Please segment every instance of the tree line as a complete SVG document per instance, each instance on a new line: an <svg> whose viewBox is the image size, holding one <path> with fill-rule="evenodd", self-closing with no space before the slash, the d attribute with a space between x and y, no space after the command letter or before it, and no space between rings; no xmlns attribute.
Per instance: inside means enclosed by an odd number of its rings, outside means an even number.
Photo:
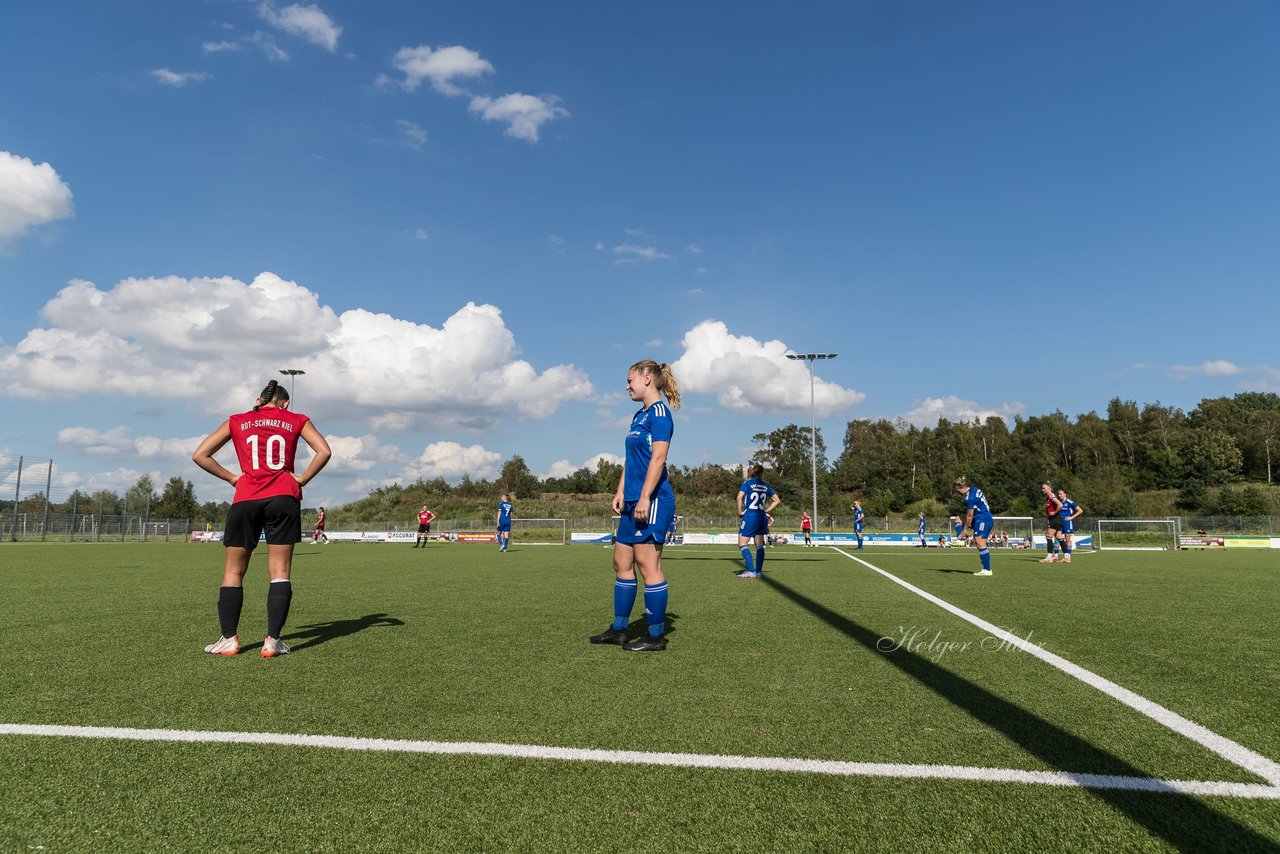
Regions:
<svg viewBox="0 0 1280 854"><path fill-rule="evenodd" d="M812 447L815 437L819 514L842 516L856 496L871 515L948 515L959 509L951 485L961 475L985 490L997 515L1039 516L1039 484L1047 480L1063 487L1095 517L1132 517L1151 512L1141 496L1158 491L1173 494L1173 507L1186 514L1268 515L1274 512L1271 489L1280 452L1280 395L1249 391L1230 397L1204 399L1188 413L1168 405L1112 398L1103 414L1093 411L1070 418L1062 412L1014 419L1012 426L998 416L969 422L940 419L934 427L918 427L902 420L860 419L847 422L840 454L830 461L821 429L813 438L808 427L792 423L753 437L754 460L767 468L766 478L783 496L790 511L812 506ZM500 492L516 495L523 515L573 516L598 514L600 501L586 496L613 495L622 467L605 459L561 477L539 478L518 454L505 462L494 480L464 476L454 485L441 478L380 488L340 509L343 517L370 521L411 517L424 502L441 515L464 516L490 514ZM150 475L143 475L123 496L108 490L74 492L64 501L49 505L52 512L143 516L220 523L226 515L227 502L197 502L192 481L172 476L158 493ZM670 465L669 476L684 508L709 510L731 504L745 476L742 467ZM43 495L37 494L20 501L19 511L43 512ZM0 504L0 512L12 512L12 501Z"/></svg>
<svg viewBox="0 0 1280 854"><path fill-rule="evenodd" d="M1041 513L1039 485L1046 480L1063 487L1095 517L1131 517L1153 513L1143 494L1173 491L1172 508L1187 514L1268 515L1275 511L1271 489L1280 448L1280 395L1248 391L1231 397L1205 399L1189 412L1162 404L1112 398L1103 414L1093 411L1070 418L1059 410L1047 415L1015 418L1012 426L999 416L967 422L942 419L933 427L918 427L902 420L858 419L847 423L840 455L830 461L821 429L813 437L808 426L790 424L753 436L753 461L766 465L767 479L796 513L812 505L815 438L819 515L842 516L856 496L871 515L950 515L960 508L951 484L961 475L984 489L998 515L1037 516ZM605 460L562 477L538 478L519 455L507 460L494 480L464 478L454 486L441 479L382 488L342 509L363 518L397 518L425 502L445 513L489 512L498 492L511 492L527 508L531 501L548 515L573 515L570 495L613 495L621 467ZM672 465L668 473L684 511L730 506L745 476L742 467Z"/></svg>

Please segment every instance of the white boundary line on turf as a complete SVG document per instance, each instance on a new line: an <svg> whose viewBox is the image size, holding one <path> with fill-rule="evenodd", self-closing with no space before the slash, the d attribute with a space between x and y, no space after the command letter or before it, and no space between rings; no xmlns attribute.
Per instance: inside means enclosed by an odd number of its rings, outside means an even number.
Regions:
<svg viewBox="0 0 1280 854"><path fill-rule="evenodd" d="M1009 644L1072 676L1263 779L1273 787L1280 788L1280 764L1115 683L996 626L947 602L860 558L836 548L837 552L885 577L925 599Z"/></svg>
<svg viewBox="0 0 1280 854"><path fill-rule="evenodd" d="M820 774L835 776L1003 782L1069 788L1119 790L1260 800L1280 800L1280 787L1259 784L1212 781L1162 780L1142 777L941 765L915 765L787 758L570 748L514 744L383 739L294 734L45 725L0 724L0 735L76 738L214 744L271 745L376 752L477 756L676 767Z"/></svg>

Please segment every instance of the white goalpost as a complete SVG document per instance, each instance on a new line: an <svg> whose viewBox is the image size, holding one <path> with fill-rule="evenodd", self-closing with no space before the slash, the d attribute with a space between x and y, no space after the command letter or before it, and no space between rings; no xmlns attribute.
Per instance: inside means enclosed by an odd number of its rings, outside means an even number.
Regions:
<svg viewBox="0 0 1280 854"><path fill-rule="evenodd" d="M523 545L564 545L568 543L567 518L512 518L511 535L513 543Z"/></svg>
<svg viewBox="0 0 1280 854"><path fill-rule="evenodd" d="M1003 545L1002 533L1007 533L1009 538L1009 546L1016 546L1025 541L1032 540L1035 534L1035 521L1033 517L1027 516L994 516L992 536Z"/></svg>
<svg viewBox="0 0 1280 854"><path fill-rule="evenodd" d="M1179 518L1158 519L1100 519L1097 523L1097 540L1094 546L1099 550L1177 551L1181 531Z"/></svg>

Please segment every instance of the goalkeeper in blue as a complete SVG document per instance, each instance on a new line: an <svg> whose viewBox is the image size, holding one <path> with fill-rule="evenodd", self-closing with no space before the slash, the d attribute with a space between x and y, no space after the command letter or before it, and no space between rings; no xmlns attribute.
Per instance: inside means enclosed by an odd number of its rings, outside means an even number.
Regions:
<svg viewBox="0 0 1280 854"><path fill-rule="evenodd" d="M772 487L762 481L764 467L753 462L748 469L748 480L742 484L736 498L740 525L738 541L746 569L736 575L740 578L761 578L765 557L765 537L768 533L769 513L780 504L780 498ZM749 543L754 539L755 558L754 564Z"/></svg>
<svg viewBox="0 0 1280 854"><path fill-rule="evenodd" d="M967 512L964 525L972 530L974 544L978 547L982 570L973 574L980 577L988 577L992 575L987 539L994 526L994 520L988 500L980 488L968 485L964 476L955 480L955 491L963 496Z"/></svg>
<svg viewBox="0 0 1280 854"><path fill-rule="evenodd" d="M654 652L666 649L665 625L669 588L660 562L665 538L675 512L675 495L667 476L667 460L674 427L670 409L680 407L680 397L675 377L667 364L645 359L631 366L627 375L627 392L641 407L633 417L626 439L623 469L612 504L614 513L620 516L613 550L614 586L614 619L609 629L588 639L592 644L616 644L631 652ZM637 593L636 568L644 580L644 601L647 635L629 642L627 629Z"/></svg>

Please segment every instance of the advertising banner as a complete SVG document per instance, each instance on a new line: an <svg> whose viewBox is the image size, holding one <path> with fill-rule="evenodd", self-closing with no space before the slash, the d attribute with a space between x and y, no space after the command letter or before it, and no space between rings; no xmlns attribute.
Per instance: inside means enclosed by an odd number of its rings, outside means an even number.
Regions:
<svg viewBox="0 0 1280 854"><path fill-rule="evenodd" d="M1222 547L1225 545L1223 537L1200 535L1196 535L1188 536L1184 535L1179 537L1179 546L1183 549L1199 548Z"/></svg>
<svg viewBox="0 0 1280 854"><path fill-rule="evenodd" d="M610 533L586 532L572 532L570 536L570 542L574 544L611 544L614 536Z"/></svg>
<svg viewBox="0 0 1280 854"><path fill-rule="evenodd" d="M1223 536L1222 541L1224 547L1229 548L1268 549L1271 547L1271 538L1264 536Z"/></svg>
<svg viewBox="0 0 1280 854"><path fill-rule="evenodd" d="M190 542L194 543L199 542L203 543L210 542L221 542L223 537L223 531L192 531L190 534Z"/></svg>
<svg viewBox="0 0 1280 854"><path fill-rule="evenodd" d="M460 543L497 543L496 531L462 531L457 533L456 541Z"/></svg>

